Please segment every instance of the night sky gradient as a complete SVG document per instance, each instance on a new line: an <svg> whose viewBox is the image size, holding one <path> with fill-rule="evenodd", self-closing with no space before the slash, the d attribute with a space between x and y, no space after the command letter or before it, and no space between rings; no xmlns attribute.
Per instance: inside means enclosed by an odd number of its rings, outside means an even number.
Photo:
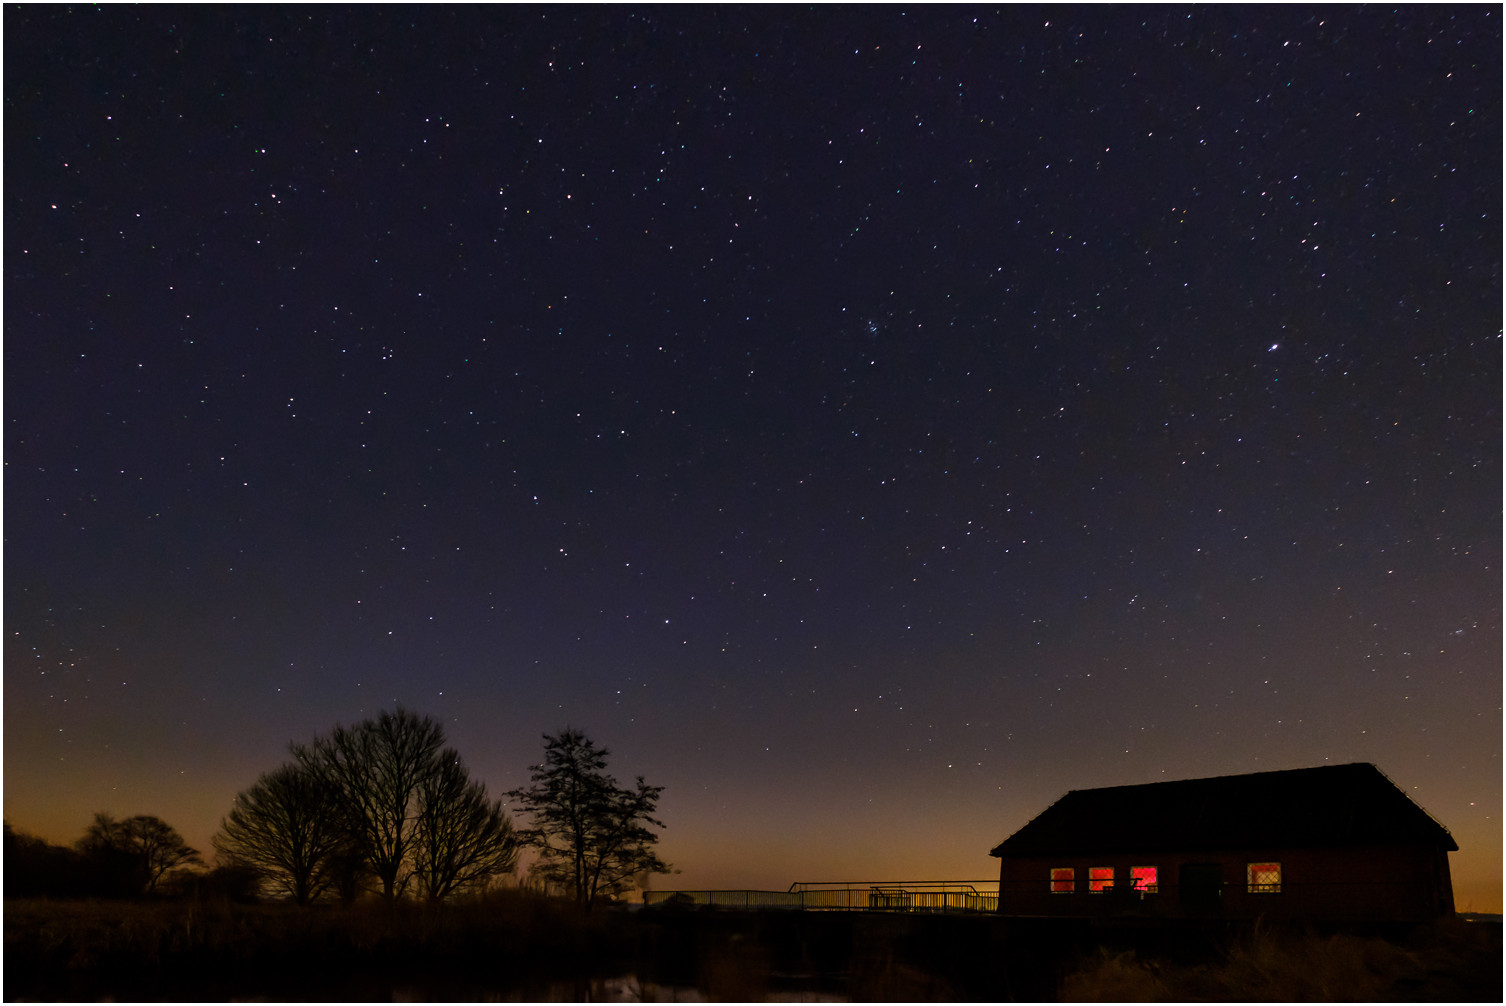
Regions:
<svg viewBox="0 0 1506 1006"><path fill-rule="evenodd" d="M785 888L793 881L993 878L991 848L1068 789L1370 760L1454 833L1458 907L1500 911L1502 828L1501 415L1502 77L1499 6L1401 8L248 8L5 8L4 812L13 827L70 842L97 811L159 814L203 850L236 792L282 761L288 744L397 705L433 716L494 795L525 782L547 733L571 724L611 749L614 774L664 786L662 855L684 871L655 886Z"/></svg>

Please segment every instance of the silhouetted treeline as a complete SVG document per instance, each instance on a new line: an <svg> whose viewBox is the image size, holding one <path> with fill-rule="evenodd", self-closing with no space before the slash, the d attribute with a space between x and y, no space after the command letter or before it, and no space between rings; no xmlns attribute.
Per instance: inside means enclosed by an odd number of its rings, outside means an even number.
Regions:
<svg viewBox="0 0 1506 1006"><path fill-rule="evenodd" d="M266 895L304 905L319 901L352 903L366 891L390 903L412 897L436 904L458 896L483 893L514 873L523 848L535 850L534 879L567 887L582 906L621 894L644 874L672 872L653 850L663 823L654 817L661 789L638 778L634 787L622 787L605 770L608 752L572 728L545 737L546 761L532 769L532 785L508 793L531 820L528 829L517 832L501 801L490 798L483 783L473 778L435 719L398 709L290 746L291 759L240 792L212 842L220 865L213 871L168 823L144 814L120 820L101 812L71 849L5 828L6 897L134 898L154 894L212 895L237 900Z"/></svg>
<svg viewBox="0 0 1506 1006"><path fill-rule="evenodd" d="M7 821L4 825L4 892L6 897L112 897L129 893L135 863L103 863L74 849L52 844L40 838L15 831Z"/></svg>
<svg viewBox="0 0 1506 1006"><path fill-rule="evenodd" d="M73 847L59 846L4 825L4 893L6 897L52 897L131 898L186 886L191 876L188 868L203 865L196 850L186 845L176 831L156 817L141 815L120 821L106 814L97 814L86 832ZM214 875L192 874L201 884ZM232 879L215 877L216 882Z"/></svg>

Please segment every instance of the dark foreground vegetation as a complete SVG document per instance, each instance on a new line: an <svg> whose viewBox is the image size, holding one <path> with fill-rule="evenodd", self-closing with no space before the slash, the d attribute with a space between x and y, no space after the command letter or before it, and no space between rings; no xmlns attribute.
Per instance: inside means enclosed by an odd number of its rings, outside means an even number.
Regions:
<svg viewBox="0 0 1506 1006"><path fill-rule="evenodd" d="M366 901L353 905L246 904L215 897L149 901L6 900L3 998L10 1000L584 1000L616 996L750 1001L804 996L872 1001L1305 1001L1500 1001L1501 923L1452 920L1395 932L1312 931L1287 928L1114 930L1068 922L962 916L597 909L511 890L439 905Z"/></svg>
<svg viewBox="0 0 1506 1006"><path fill-rule="evenodd" d="M1137 949L1131 940L1109 941L1080 956L1058 987L1059 1001L1124 1002L1253 1001L1268 1002L1484 1002L1502 1000L1502 931L1499 916L1491 922L1451 918L1420 926L1316 930L1303 926L1258 926L1236 930L1208 944L1154 940Z"/></svg>
<svg viewBox="0 0 1506 1006"><path fill-rule="evenodd" d="M98 901L6 900L3 996L6 1000L238 1000L390 1001L396 996L440 1001L495 999L500 992L531 999L530 990L568 981L618 975L629 969L636 953L633 928L617 913L583 911L568 902L509 891L454 904L389 903L373 899L354 905L245 904L226 900Z"/></svg>

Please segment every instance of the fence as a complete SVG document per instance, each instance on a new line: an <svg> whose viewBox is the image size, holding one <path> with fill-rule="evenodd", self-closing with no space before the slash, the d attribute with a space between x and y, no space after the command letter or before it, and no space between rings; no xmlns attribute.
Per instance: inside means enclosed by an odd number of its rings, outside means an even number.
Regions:
<svg viewBox="0 0 1506 1006"><path fill-rule="evenodd" d="M995 912L998 908L997 881L940 881L902 882L796 882L786 891L732 890L649 891L643 893L645 906L708 907L743 910L849 911L957 913Z"/></svg>

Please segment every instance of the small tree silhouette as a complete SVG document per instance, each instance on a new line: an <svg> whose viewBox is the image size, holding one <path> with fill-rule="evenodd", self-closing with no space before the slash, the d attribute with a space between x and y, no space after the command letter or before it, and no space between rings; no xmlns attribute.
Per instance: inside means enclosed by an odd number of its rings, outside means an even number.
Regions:
<svg viewBox="0 0 1506 1006"><path fill-rule="evenodd" d="M545 762L532 768L532 786L507 793L531 819L531 826L518 833L523 842L536 850L539 857L533 872L546 882L564 885L580 905L589 908L599 896L614 894L630 886L637 875L672 872L652 848L659 836L648 827L664 828L663 823L653 817L663 787L648 786L640 775L633 789L622 787L605 770L608 751L595 745L580 731L568 728L545 737Z"/></svg>

